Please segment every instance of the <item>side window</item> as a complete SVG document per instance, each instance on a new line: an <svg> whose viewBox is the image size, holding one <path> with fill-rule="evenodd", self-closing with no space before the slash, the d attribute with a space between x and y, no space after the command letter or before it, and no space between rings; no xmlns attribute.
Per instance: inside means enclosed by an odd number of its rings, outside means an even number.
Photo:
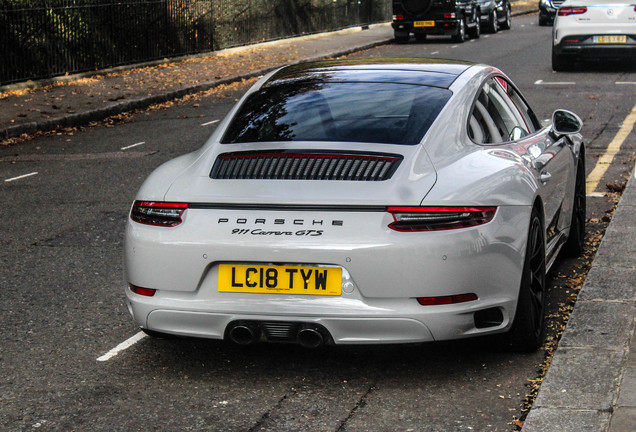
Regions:
<svg viewBox="0 0 636 432"><path fill-rule="evenodd" d="M468 130L469 137L477 143L482 144L500 143L518 139L535 131L534 123L529 115L529 109L521 97L507 81L499 77L489 79L485 82L475 102L469 119Z"/></svg>
<svg viewBox="0 0 636 432"><path fill-rule="evenodd" d="M500 133L487 107L489 103L489 100L484 87L480 92L478 97L474 104L474 106L469 119L468 132L470 138L478 144L484 144L496 142L500 142L502 138Z"/></svg>

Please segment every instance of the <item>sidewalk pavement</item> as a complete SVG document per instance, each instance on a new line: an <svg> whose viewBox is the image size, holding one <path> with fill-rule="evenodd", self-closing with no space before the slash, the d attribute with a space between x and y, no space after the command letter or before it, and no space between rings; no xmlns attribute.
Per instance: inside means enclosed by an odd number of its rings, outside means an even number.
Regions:
<svg viewBox="0 0 636 432"><path fill-rule="evenodd" d="M636 430L636 355L633 351L636 302L636 182L632 175L614 216L608 228L534 404L523 427L523 432L624 432ZM273 42L191 57L177 61L156 63L148 67L125 68L51 80L50 85L34 84L34 89L0 88L0 139L65 127L76 126L103 119L108 116L141 108L250 77L258 76L284 64L335 57L389 43L394 37L389 24L378 24L367 29L353 28L342 31ZM512 0L513 15L536 12L537 0Z"/></svg>

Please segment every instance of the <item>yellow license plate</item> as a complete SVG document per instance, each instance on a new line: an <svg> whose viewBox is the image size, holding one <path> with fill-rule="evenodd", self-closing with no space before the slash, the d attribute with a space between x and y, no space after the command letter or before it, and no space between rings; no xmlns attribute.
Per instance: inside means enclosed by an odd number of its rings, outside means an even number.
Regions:
<svg viewBox="0 0 636 432"><path fill-rule="evenodd" d="M414 27L434 27L435 25L435 21L414 21Z"/></svg>
<svg viewBox="0 0 636 432"><path fill-rule="evenodd" d="M627 41L626 36L624 35L604 35L602 36L594 36L593 40L595 44L596 43L626 43Z"/></svg>
<svg viewBox="0 0 636 432"><path fill-rule="evenodd" d="M219 266L218 285L218 291L223 292L258 293L329 295L341 295L342 279L342 269L337 267L274 266L222 264Z"/></svg>

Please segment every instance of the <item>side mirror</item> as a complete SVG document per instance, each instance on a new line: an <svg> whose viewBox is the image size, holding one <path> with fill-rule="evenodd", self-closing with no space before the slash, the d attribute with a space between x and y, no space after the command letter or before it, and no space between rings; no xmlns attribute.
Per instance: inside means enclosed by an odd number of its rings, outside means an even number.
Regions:
<svg viewBox="0 0 636 432"><path fill-rule="evenodd" d="M563 135L574 134L579 133L582 127L583 123L581 119L577 115L572 112L563 109L559 109L554 112L552 118L552 130L555 134L559 135Z"/></svg>

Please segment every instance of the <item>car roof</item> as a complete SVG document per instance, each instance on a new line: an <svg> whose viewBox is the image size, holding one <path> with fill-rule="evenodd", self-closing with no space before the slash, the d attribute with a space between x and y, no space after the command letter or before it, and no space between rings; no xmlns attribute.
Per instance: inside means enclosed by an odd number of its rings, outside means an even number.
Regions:
<svg viewBox="0 0 636 432"><path fill-rule="evenodd" d="M375 58L371 59L334 60L303 63L285 67L273 74L263 87L267 87L285 84L307 82L367 82L396 83L431 86L443 88L449 88L457 77L474 64L460 61L418 58Z"/></svg>

